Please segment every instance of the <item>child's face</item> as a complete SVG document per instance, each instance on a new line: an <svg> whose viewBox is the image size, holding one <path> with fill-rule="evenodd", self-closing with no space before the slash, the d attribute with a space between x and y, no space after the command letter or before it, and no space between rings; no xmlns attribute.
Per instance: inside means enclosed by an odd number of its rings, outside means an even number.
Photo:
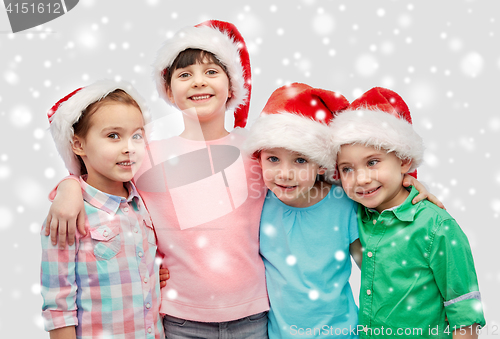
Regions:
<svg viewBox="0 0 500 339"><path fill-rule="evenodd" d="M90 118L90 127L85 137L74 136L73 151L83 159L88 173L87 183L100 190L112 194L108 188L120 183L130 181L142 162L145 150L144 131L144 121L141 111L134 106L118 103L108 103L99 108Z"/></svg>
<svg viewBox="0 0 500 339"><path fill-rule="evenodd" d="M170 101L176 105L182 111L194 109L200 121L207 121L225 114L227 100L231 97L229 79L225 72L219 65L205 60L203 63L197 63L183 68L179 68L173 71L171 80L171 84L167 91Z"/></svg>
<svg viewBox="0 0 500 339"><path fill-rule="evenodd" d="M304 207L309 206L312 199L312 194L319 194L311 189L315 186L317 174L324 174L325 169L321 168L318 164L308 160L302 155L283 148L274 148L267 150L263 150L260 155L259 161L262 169L265 185L284 203L290 206L297 207Z"/></svg>
<svg viewBox="0 0 500 339"><path fill-rule="evenodd" d="M406 190L402 185L404 173L408 171L411 165L411 161L404 161L398 158L394 152L387 153L385 150L378 150L371 146L355 144L356 145L343 145L338 155L337 162L343 189L351 199L369 208L373 208L380 212L386 209L397 206L404 202L408 194Z"/></svg>

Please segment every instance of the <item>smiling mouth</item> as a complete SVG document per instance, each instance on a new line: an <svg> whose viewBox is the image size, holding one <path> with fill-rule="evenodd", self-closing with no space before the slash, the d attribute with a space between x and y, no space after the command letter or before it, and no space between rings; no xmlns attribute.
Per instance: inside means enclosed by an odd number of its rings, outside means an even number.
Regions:
<svg viewBox="0 0 500 339"><path fill-rule="evenodd" d="M368 191L356 192L357 195L361 196L365 196L370 195L378 191L381 187L382 186L380 186L376 188Z"/></svg>
<svg viewBox="0 0 500 339"><path fill-rule="evenodd" d="M133 161L121 161L123 162L118 162L117 165L124 166L131 166L135 164L135 162Z"/></svg>
<svg viewBox="0 0 500 339"><path fill-rule="evenodd" d="M283 190L292 190L296 188L297 186L298 185L293 186L289 186L276 184L275 185Z"/></svg>
<svg viewBox="0 0 500 339"><path fill-rule="evenodd" d="M188 98L191 100L196 101L209 99L209 98L213 96L211 95L208 94L204 95L195 95Z"/></svg>

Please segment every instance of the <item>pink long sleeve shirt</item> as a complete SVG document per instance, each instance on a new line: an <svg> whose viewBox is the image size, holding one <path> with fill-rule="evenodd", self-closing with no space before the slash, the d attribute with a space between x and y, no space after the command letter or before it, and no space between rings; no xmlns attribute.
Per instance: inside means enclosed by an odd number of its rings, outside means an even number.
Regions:
<svg viewBox="0 0 500 339"><path fill-rule="evenodd" d="M170 278L162 292L161 313L184 319L205 322L222 322L234 320L265 311L269 309L265 280L265 268L259 253L259 224L265 193L260 167L256 161L245 156L240 150L245 137L239 133L233 132L224 138L206 142L193 141L178 137L151 142L147 158L134 179L155 225L159 250L164 256L164 263L170 272Z"/></svg>

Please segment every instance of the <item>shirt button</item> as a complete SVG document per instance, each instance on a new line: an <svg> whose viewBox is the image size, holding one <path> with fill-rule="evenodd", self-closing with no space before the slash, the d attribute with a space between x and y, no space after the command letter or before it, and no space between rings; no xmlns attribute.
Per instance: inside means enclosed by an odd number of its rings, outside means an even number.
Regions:
<svg viewBox="0 0 500 339"><path fill-rule="evenodd" d="M368 252L367 255L370 259L373 255L373 253L372 252Z"/></svg>
<svg viewBox="0 0 500 339"><path fill-rule="evenodd" d="M134 232L137 233L138 233L139 229L138 231L138 228L134 228Z"/></svg>
<svg viewBox="0 0 500 339"><path fill-rule="evenodd" d="M147 303L146 306L147 309L150 309L151 308L151 304L149 303Z"/></svg>
<svg viewBox="0 0 500 339"><path fill-rule="evenodd" d="M147 331L149 332L147 333L152 333L152 329L150 326Z"/></svg>
<svg viewBox="0 0 500 339"><path fill-rule="evenodd" d="M124 213L125 212L128 212L130 210L128 209L130 208L127 207L123 208Z"/></svg>
<svg viewBox="0 0 500 339"><path fill-rule="evenodd" d="M148 278L146 276L143 280L144 283L147 283L148 282Z"/></svg>
<svg viewBox="0 0 500 339"><path fill-rule="evenodd" d="M138 255L141 259L143 256L143 252L139 252Z"/></svg>
<svg viewBox="0 0 500 339"><path fill-rule="evenodd" d="M108 233L106 229L103 233L104 238L105 237L108 237Z"/></svg>
<svg viewBox="0 0 500 339"><path fill-rule="evenodd" d="M368 290L366 291L367 295L371 295L372 291L371 293L371 290Z"/></svg>
<svg viewBox="0 0 500 339"><path fill-rule="evenodd" d="M376 220L373 220L373 221L374 226L377 222Z"/></svg>

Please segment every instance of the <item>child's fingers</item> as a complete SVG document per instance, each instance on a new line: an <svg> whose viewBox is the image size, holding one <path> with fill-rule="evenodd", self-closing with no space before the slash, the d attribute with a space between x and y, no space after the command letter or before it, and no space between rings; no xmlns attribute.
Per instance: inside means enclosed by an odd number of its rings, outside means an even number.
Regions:
<svg viewBox="0 0 500 339"><path fill-rule="evenodd" d="M86 235L85 224L85 210L82 210L77 218L77 228L81 235Z"/></svg>
<svg viewBox="0 0 500 339"><path fill-rule="evenodd" d="M58 229L56 225L56 230L55 228L53 233L51 229L51 233L58 234L59 245L59 249L61 249L61 250L65 248L66 244L67 225L66 220L59 220L58 227Z"/></svg>
<svg viewBox="0 0 500 339"><path fill-rule="evenodd" d="M412 203L415 204L427 198L427 194L423 193L419 193L418 195L413 198Z"/></svg>
<svg viewBox="0 0 500 339"><path fill-rule="evenodd" d="M441 208L446 210L445 206L444 205L437 197L432 194L429 193L429 196L427 198L428 200L436 205Z"/></svg>
<svg viewBox="0 0 500 339"><path fill-rule="evenodd" d="M52 216L53 215L49 214L46 219L45 224L45 228L44 232L45 236L49 236L50 234L50 225L52 220Z"/></svg>
<svg viewBox="0 0 500 339"><path fill-rule="evenodd" d="M57 245L58 226L58 219L56 218L52 218L50 223L49 227L48 227L50 231L49 230L52 245L55 246Z"/></svg>
<svg viewBox="0 0 500 339"><path fill-rule="evenodd" d="M439 207L443 209L447 209L444 206L444 205L437 197L432 194L428 193L419 193L412 201L413 204L415 204L425 199L429 200L431 202Z"/></svg>
<svg viewBox="0 0 500 339"><path fill-rule="evenodd" d="M160 278L160 280L168 280L170 278L168 269L164 268L160 268L159 272Z"/></svg>
<svg viewBox="0 0 500 339"><path fill-rule="evenodd" d="M67 241L69 246L73 245L75 240L76 225L77 219L75 218L73 219L68 220L67 227Z"/></svg>
<svg viewBox="0 0 500 339"><path fill-rule="evenodd" d="M168 269L161 266L159 270L160 286L161 289L167 285L167 280L170 278Z"/></svg>

